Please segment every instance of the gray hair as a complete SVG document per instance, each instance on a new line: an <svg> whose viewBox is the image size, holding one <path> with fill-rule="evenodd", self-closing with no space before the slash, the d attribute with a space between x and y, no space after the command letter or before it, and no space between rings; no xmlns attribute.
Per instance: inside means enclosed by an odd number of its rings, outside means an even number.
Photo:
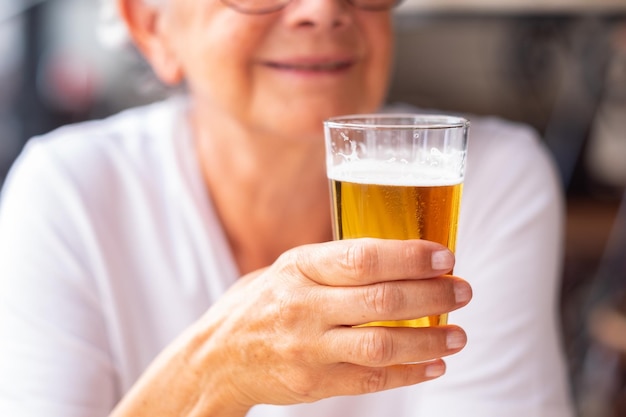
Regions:
<svg viewBox="0 0 626 417"><path fill-rule="evenodd" d="M113 49L119 49L129 44L129 38L127 28L121 20L114 0L100 0L99 20L97 28L97 35L102 44L107 47ZM153 0L145 0L149 2Z"/></svg>
<svg viewBox="0 0 626 417"><path fill-rule="evenodd" d="M121 53L125 58L116 61L116 71L123 71L124 75L119 83L124 86L123 94L126 101L135 104L139 104L164 98L174 94L182 92L182 87L173 87L167 86L160 82L146 61L133 46L126 26L119 15L115 0L100 0L99 21L96 29L98 39L110 52ZM157 7L169 0L140 0L148 4ZM126 107L128 103L122 106Z"/></svg>
<svg viewBox="0 0 626 417"><path fill-rule="evenodd" d="M97 36L104 46L114 49L122 48L128 45L129 41L128 31L125 25L121 20L118 11L115 0L100 0L99 23L97 30ZM148 4L154 6L161 6L166 0L140 0Z"/></svg>

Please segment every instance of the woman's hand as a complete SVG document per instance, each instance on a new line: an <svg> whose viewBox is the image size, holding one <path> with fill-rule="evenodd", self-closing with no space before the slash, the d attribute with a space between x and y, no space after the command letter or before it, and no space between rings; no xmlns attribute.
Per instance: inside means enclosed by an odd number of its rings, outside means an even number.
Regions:
<svg viewBox="0 0 626 417"><path fill-rule="evenodd" d="M455 257L441 245L421 240L402 241L373 239L355 239L303 246L286 252L270 267L241 278L210 310L172 345L153 366L156 378L170 378L170 392L186 402L188 410L203 415L243 415L255 404L287 404L309 402L332 396L369 393L418 383L440 376L446 369L441 357L457 352L466 344L466 334L456 326L421 328L351 327L371 321L408 319L449 312L466 304L471 297L471 287L459 278L441 275L452 269ZM158 368L172 370L159 376Z"/></svg>

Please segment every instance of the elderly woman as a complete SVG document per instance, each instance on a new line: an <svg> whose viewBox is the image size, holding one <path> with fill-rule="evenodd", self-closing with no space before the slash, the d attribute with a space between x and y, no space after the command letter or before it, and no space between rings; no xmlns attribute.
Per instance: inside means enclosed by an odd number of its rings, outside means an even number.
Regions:
<svg viewBox="0 0 626 417"><path fill-rule="evenodd" d="M328 189L325 173L322 121L332 115L375 112L383 105L392 59L391 9L397 0L118 0L119 9L133 39L163 83L187 85L186 96L127 111L106 120L66 127L30 141L5 183L0 218L0 415L13 417L176 416L342 416L519 416L571 416L555 311L560 255L561 195L548 158L531 130L496 120L474 120L457 256L435 242L361 239L332 242ZM359 323L424 316L456 310L468 303L474 289L474 302L450 316L455 325L427 328L352 327ZM470 281L442 275L456 263L455 270Z"/></svg>

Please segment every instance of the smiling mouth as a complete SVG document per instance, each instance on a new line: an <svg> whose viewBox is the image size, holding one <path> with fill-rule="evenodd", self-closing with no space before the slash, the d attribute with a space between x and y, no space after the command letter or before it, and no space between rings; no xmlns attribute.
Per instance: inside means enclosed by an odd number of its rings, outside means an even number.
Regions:
<svg viewBox="0 0 626 417"><path fill-rule="evenodd" d="M267 62L266 65L271 68L282 70L296 71L317 72L333 72L347 69L353 65L353 61L331 61L333 62L313 63L285 63Z"/></svg>

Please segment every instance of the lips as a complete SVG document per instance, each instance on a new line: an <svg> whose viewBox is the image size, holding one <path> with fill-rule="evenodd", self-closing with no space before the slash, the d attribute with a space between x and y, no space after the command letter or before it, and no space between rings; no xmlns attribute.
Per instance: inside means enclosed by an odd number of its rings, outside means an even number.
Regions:
<svg viewBox="0 0 626 417"><path fill-rule="evenodd" d="M268 67L279 70L299 72L308 72L319 73L343 71L354 65L354 61L350 59L339 59L335 60L311 60L289 61L267 61L263 63Z"/></svg>

